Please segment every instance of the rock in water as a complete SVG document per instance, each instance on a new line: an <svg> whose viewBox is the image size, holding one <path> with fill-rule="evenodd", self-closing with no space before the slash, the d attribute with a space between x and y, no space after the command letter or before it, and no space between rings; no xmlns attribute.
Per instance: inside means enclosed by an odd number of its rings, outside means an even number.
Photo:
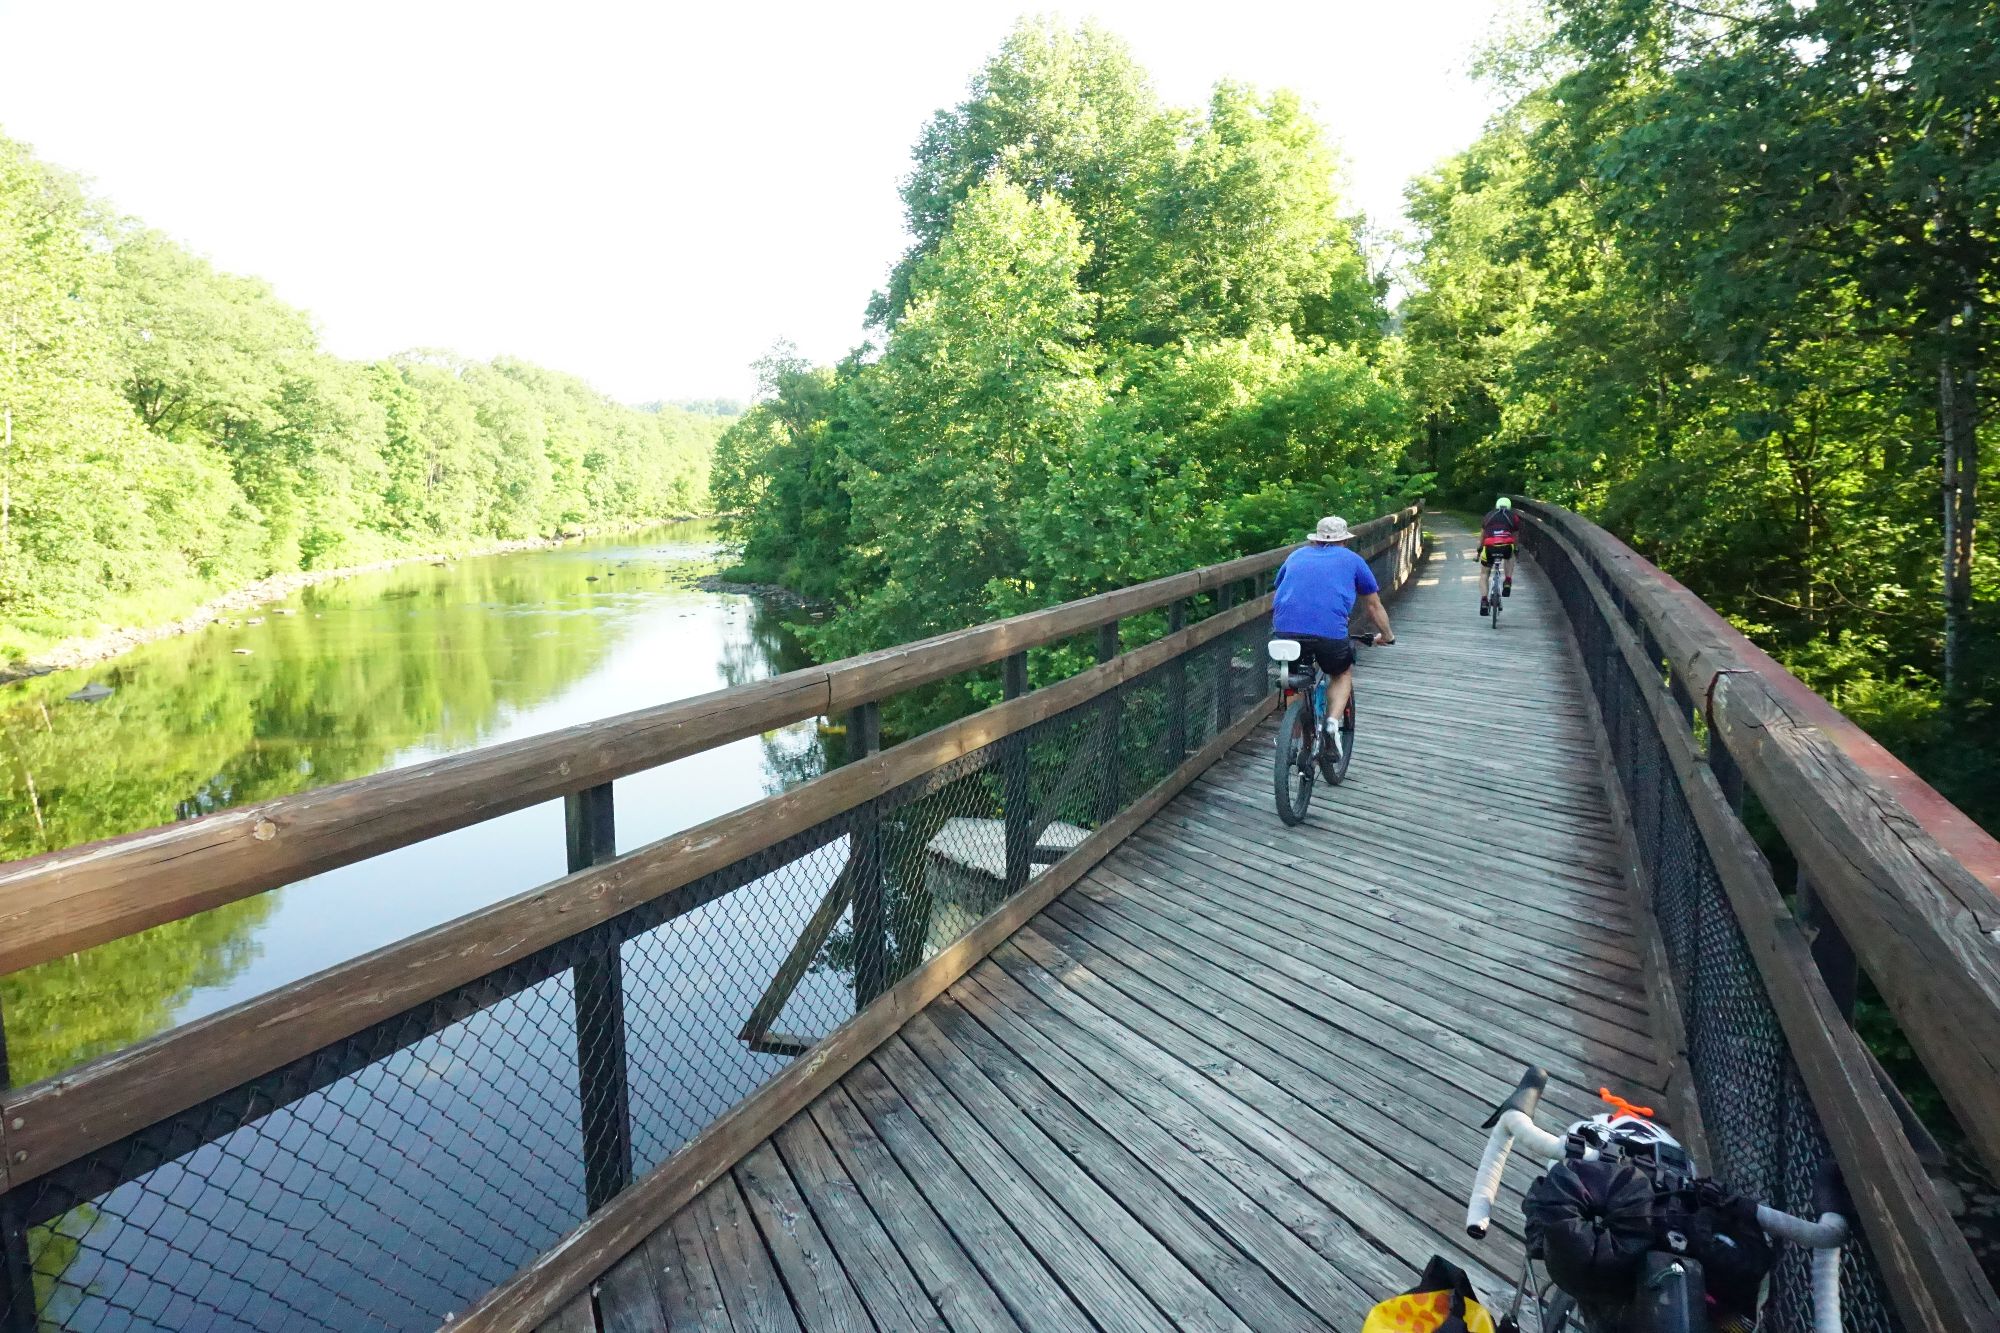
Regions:
<svg viewBox="0 0 2000 1333"><path fill-rule="evenodd" d="M251 656L254 650L247 648L239 647L233 650L234 655Z"/></svg>
<svg viewBox="0 0 2000 1333"><path fill-rule="evenodd" d="M100 683L92 682L66 696L67 700L73 702L94 703L109 697L114 693L113 689Z"/></svg>

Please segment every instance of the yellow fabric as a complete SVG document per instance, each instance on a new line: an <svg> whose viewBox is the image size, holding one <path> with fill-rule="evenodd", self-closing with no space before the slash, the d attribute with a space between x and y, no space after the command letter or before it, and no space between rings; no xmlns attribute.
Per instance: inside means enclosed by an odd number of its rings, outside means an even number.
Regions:
<svg viewBox="0 0 2000 1333"><path fill-rule="evenodd" d="M1452 1295L1450 1291L1407 1292L1381 1302L1369 1314L1360 1333L1433 1333L1443 1327L1450 1314ZM1494 1324L1491 1316L1479 1302L1467 1300L1464 1323L1468 1333L1494 1333Z"/></svg>

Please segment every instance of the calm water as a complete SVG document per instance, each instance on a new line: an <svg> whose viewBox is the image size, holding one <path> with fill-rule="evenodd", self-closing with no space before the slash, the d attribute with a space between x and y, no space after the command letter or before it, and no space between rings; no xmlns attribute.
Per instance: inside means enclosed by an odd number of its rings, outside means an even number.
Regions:
<svg viewBox="0 0 2000 1333"><path fill-rule="evenodd" d="M530 735L767 676L801 663L784 622L751 598L700 593L687 585L717 554L712 526L690 522L639 537L393 571L323 586L200 633L155 644L100 666L1 689L0 853L11 859ZM25 1083L556 877L565 871L561 803L527 810L0 980L13 1081ZM705 753L616 784L618 846L624 851L766 795L821 771L820 740L810 722ZM93 683L114 691L97 702L70 702L66 696Z"/></svg>

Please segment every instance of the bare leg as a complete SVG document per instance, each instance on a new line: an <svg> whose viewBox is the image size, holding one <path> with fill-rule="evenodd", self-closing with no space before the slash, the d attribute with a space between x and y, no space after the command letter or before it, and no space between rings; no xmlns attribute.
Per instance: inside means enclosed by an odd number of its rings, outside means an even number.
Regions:
<svg viewBox="0 0 2000 1333"><path fill-rule="evenodd" d="M1352 695L1353 686L1352 667L1329 680L1327 704L1327 717L1322 721L1336 730Z"/></svg>

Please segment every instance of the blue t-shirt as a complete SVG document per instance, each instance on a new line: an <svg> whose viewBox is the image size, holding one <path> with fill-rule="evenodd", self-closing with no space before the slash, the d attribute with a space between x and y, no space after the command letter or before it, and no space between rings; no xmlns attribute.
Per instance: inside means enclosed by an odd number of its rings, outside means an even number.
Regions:
<svg viewBox="0 0 2000 1333"><path fill-rule="evenodd" d="M1348 620L1357 597L1379 592L1378 584L1366 560L1342 544L1310 544L1289 556L1278 572L1274 604L1274 634L1301 635L1344 640L1348 635Z"/></svg>

